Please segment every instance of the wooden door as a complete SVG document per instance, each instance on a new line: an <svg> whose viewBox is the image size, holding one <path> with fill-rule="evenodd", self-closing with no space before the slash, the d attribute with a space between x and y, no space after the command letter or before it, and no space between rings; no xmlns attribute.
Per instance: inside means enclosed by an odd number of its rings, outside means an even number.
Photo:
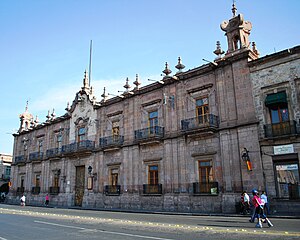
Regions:
<svg viewBox="0 0 300 240"><path fill-rule="evenodd" d="M75 191L75 206L82 206L83 196L84 196L85 178L85 166L77 166L76 169L76 174Z"/></svg>

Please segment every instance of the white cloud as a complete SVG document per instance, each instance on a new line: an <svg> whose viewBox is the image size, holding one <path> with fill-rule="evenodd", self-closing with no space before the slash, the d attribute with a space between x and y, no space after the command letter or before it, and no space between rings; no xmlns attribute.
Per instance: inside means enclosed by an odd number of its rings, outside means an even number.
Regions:
<svg viewBox="0 0 300 240"><path fill-rule="evenodd" d="M51 114L54 108L57 116L64 115L68 101L71 105L73 101L77 92L81 89L83 83L77 84L63 84L60 86L56 86L47 90L47 91L37 98L32 100L30 104L30 111L34 116L36 115L39 117L40 121L44 121L45 117L50 109ZM106 94L110 93L114 95L119 95L122 93L117 91L122 91L126 90L122 87L125 85L126 80L121 77L117 79L96 80L92 80L91 85L94 89L94 93L97 99L97 101L101 101L101 96L103 92L103 88L106 87ZM147 78L157 80L161 79L161 76L153 75ZM143 86L153 83L145 79L141 80ZM134 79L130 79L129 83L133 89L134 86L135 76Z"/></svg>

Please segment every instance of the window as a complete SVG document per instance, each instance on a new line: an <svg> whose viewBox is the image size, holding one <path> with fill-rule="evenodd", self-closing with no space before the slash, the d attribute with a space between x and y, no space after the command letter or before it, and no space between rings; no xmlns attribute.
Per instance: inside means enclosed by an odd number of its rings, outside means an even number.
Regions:
<svg viewBox="0 0 300 240"><path fill-rule="evenodd" d="M53 187L58 188L59 186L59 176L55 174L53 180Z"/></svg>
<svg viewBox="0 0 300 240"><path fill-rule="evenodd" d="M110 172L110 183L113 187L114 186L118 185L118 177L119 173L118 173L119 171L116 167L115 169L111 169Z"/></svg>
<svg viewBox="0 0 300 240"><path fill-rule="evenodd" d="M235 37L234 35L233 42L233 50L236 50L240 48L240 39L238 35L236 35Z"/></svg>
<svg viewBox="0 0 300 240"><path fill-rule="evenodd" d="M119 140L119 136L120 132L119 127L119 122L113 122L112 125L112 132L113 140L114 142Z"/></svg>
<svg viewBox="0 0 300 240"><path fill-rule="evenodd" d="M38 142L38 152L41 153L43 152L43 141L41 138Z"/></svg>
<svg viewBox="0 0 300 240"><path fill-rule="evenodd" d="M40 187L40 175L36 175L35 178L35 187Z"/></svg>
<svg viewBox="0 0 300 240"><path fill-rule="evenodd" d="M62 146L62 139L63 141L62 133L59 133L57 136L57 143L56 141L57 148L61 148Z"/></svg>
<svg viewBox="0 0 300 240"><path fill-rule="evenodd" d="M24 188L24 178L26 177L22 176L21 175L20 187L23 188Z"/></svg>
<svg viewBox="0 0 300 240"><path fill-rule="evenodd" d="M158 111L152 111L154 112L150 112L149 115L149 126L150 134L154 134L155 132L155 127L158 126Z"/></svg>
<svg viewBox="0 0 300 240"><path fill-rule="evenodd" d="M282 104L274 105L270 106L270 110L271 120L272 124L276 124L285 122L289 121L288 107L286 103L280 103Z"/></svg>
<svg viewBox="0 0 300 240"><path fill-rule="evenodd" d="M300 198L299 191L299 167L297 162L285 163L287 162L278 162L280 163L275 163L276 179L276 183L277 193L279 198L284 198L295 199Z"/></svg>
<svg viewBox="0 0 300 240"><path fill-rule="evenodd" d="M276 124L289 121L288 107L287 100L286 92L282 91L281 92L270 94L268 94L265 100L265 105L269 108L270 112L271 122L272 124Z"/></svg>
<svg viewBox="0 0 300 240"><path fill-rule="evenodd" d="M218 192L218 183L216 182L214 182L213 170L212 165L212 161L210 160L200 160L202 161L198 161L199 167L199 183L195 183L194 186L194 193L207 194L217 194Z"/></svg>
<svg viewBox="0 0 300 240"><path fill-rule="evenodd" d="M268 107L269 111L271 124L269 128L269 132L270 130L273 136L279 136L289 134L291 134L292 128L291 124L289 120L289 112L288 108L287 97L285 92L280 92L276 93L267 95L266 99L265 100L265 105Z"/></svg>
<svg viewBox="0 0 300 240"><path fill-rule="evenodd" d="M79 127L78 130L78 141L79 143L83 141L85 141L85 137L86 131L85 127Z"/></svg>
<svg viewBox="0 0 300 240"><path fill-rule="evenodd" d="M209 160L202 160L200 161L199 162L199 182L202 183L208 183L213 181L213 175L212 162Z"/></svg>
<svg viewBox="0 0 300 240"><path fill-rule="evenodd" d="M147 168L149 168L148 172L149 170L148 175L148 183L151 185L158 185L159 181L158 176L158 165L152 165Z"/></svg>
<svg viewBox="0 0 300 240"><path fill-rule="evenodd" d="M11 172L11 166L6 166L5 173L6 176L10 176Z"/></svg>
<svg viewBox="0 0 300 240"><path fill-rule="evenodd" d="M204 98L203 98L196 100L196 115L198 119L198 123L201 124L208 122L209 112L208 98L206 97Z"/></svg>

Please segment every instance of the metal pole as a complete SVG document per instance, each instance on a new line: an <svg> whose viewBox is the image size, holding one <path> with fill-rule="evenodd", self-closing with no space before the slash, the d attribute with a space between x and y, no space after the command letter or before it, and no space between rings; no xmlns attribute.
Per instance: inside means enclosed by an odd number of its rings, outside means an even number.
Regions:
<svg viewBox="0 0 300 240"><path fill-rule="evenodd" d="M91 71L92 57L92 39L90 42L90 51L89 66L89 87L91 83Z"/></svg>

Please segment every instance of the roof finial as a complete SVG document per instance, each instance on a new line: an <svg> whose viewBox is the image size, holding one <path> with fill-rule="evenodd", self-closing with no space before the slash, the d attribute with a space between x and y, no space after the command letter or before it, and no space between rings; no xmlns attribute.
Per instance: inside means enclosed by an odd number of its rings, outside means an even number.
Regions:
<svg viewBox="0 0 300 240"><path fill-rule="evenodd" d="M128 76L126 79L126 83L123 87L126 89L125 92L128 92L131 87L128 82L129 82Z"/></svg>
<svg viewBox="0 0 300 240"><path fill-rule="evenodd" d="M46 117L47 118L46 122L49 122L51 118L50 110L48 110L48 113Z"/></svg>
<svg viewBox="0 0 300 240"><path fill-rule="evenodd" d="M236 15L236 13L237 9L235 4L235 0L233 0L232 10L233 16L234 18Z"/></svg>
<svg viewBox="0 0 300 240"><path fill-rule="evenodd" d="M53 120L56 116L54 107L51 115L51 119Z"/></svg>
<svg viewBox="0 0 300 240"><path fill-rule="evenodd" d="M136 87L135 86L134 90L138 90L139 89L139 85L141 85L141 82L139 80L139 76L140 75L136 74L136 79L133 83Z"/></svg>
<svg viewBox="0 0 300 240"><path fill-rule="evenodd" d="M101 96L103 98L102 101L103 102L105 102L107 100L108 96L106 93L106 89L104 86L103 93Z"/></svg>
<svg viewBox="0 0 300 240"><path fill-rule="evenodd" d="M173 72L169 69L169 66L167 62L165 64L165 68L162 72L167 76Z"/></svg>
<svg viewBox="0 0 300 240"><path fill-rule="evenodd" d="M178 69L178 72L177 73L183 72L181 71L185 68L185 64L184 66L181 61L181 57L179 55L178 60L178 64L174 67Z"/></svg>
<svg viewBox="0 0 300 240"><path fill-rule="evenodd" d="M220 41L217 41L216 44L216 50L213 52L217 55L217 59L220 59L222 55L223 53L224 55L224 52L221 48L221 46Z"/></svg>

